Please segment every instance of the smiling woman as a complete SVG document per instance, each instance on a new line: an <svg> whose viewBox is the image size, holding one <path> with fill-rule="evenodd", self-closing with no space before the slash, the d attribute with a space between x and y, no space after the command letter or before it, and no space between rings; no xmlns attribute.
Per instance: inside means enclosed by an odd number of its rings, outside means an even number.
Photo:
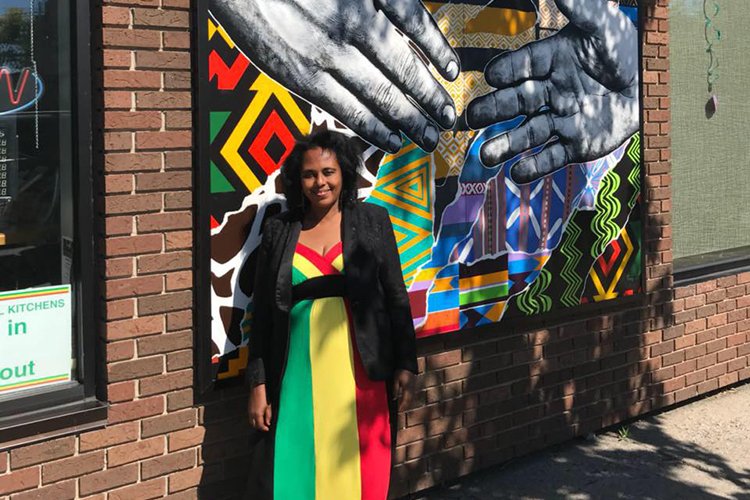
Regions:
<svg viewBox="0 0 750 500"><path fill-rule="evenodd" d="M410 398L409 375L417 371L414 329L394 236L387 212L376 206L355 201L356 175L361 162L344 135L326 130L299 140L283 166L287 201L291 210L269 220L265 227L255 278L255 297L252 322L253 332L246 381L252 388L247 408L252 426L268 434L255 452L266 466L251 470L247 498L291 498L302 500L333 498L384 500L388 494L393 439L394 403L399 397L404 407Z"/></svg>

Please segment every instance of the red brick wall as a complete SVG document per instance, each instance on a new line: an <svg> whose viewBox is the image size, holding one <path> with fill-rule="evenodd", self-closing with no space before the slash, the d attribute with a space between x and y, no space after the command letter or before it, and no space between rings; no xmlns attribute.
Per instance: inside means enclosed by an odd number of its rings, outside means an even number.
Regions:
<svg viewBox="0 0 750 500"><path fill-rule="evenodd" d="M247 472L250 434L245 415L246 397L242 388L215 392L196 405L193 392L193 239L191 69L190 0L100 0L93 11L102 45L94 53L98 111L104 137L94 150L102 188L102 291L101 359L110 409L108 427L0 452L0 500L149 500L217 500L238 498ZM672 289L668 11L668 0L645 0L643 63L644 114L647 293L644 302L576 314L577 318L511 325L439 337L420 343L420 374L412 407L398 418L399 434L392 496L406 494L687 399L750 378L750 272Z"/></svg>

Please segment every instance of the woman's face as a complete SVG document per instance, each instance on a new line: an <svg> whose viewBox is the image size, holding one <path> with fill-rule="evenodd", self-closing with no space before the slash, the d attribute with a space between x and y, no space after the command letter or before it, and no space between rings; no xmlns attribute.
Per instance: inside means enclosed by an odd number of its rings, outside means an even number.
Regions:
<svg viewBox="0 0 750 500"><path fill-rule="evenodd" d="M301 182L303 195L307 198L313 208L328 210L338 202L342 187L342 172L335 153L319 148L314 148L304 153L301 171Z"/></svg>

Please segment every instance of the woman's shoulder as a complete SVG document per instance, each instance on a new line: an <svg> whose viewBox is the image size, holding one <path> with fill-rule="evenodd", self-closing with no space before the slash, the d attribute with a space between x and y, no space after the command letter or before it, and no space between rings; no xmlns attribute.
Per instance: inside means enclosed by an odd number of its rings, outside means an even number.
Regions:
<svg viewBox="0 0 750 500"><path fill-rule="evenodd" d="M297 216L294 210L287 210L267 217L262 226L262 233L272 237L283 231L284 228L294 221Z"/></svg>
<svg viewBox="0 0 750 500"><path fill-rule="evenodd" d="M294 209L289 209L281 212L268 217L264 223L264 225L269 227L276 226L283 226L288 224L294 221L299 219L298 210Z"/></svg>
<svg viewBox="0 0 750 500"><path fill-rule="evenodd" d="M362 216L369 219L380 220L388 220L389 216L388 211L384 208L378 205L372 203L364 202L356 202L353 206L354 210Z"/></svg>

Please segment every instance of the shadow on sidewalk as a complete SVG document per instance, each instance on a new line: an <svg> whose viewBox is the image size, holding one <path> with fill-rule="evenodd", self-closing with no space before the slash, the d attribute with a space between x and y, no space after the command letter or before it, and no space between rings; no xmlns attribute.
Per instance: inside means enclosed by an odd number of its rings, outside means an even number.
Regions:
<svg viewBox="0 0 750 500"><path fill-rule="evenodd" d="M668 434L656 415L631 424L628 438L618 440L617 433L611 431L591 439L579 439L473 475L453 484L410 497L421 500L476 500L481 499L524 500L672 500L750 500L750 467L730 462L727 458L693 442L679 440ZM716 428L717 434L727 430Z"/></svg>

